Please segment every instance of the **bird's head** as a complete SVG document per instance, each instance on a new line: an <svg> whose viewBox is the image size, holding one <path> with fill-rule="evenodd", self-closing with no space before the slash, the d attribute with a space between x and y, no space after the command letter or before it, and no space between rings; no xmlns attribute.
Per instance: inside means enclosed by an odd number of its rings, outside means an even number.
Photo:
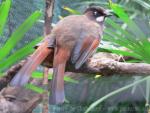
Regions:
<svg viewBox="0 0 150 113"><path fill-rule="evenodd" d="M101 7L95 6L91 6L85 10L84 14L91 19L99 23L100 23L104 22L105 18L112 15L110 10L105 9Z"/></svg>

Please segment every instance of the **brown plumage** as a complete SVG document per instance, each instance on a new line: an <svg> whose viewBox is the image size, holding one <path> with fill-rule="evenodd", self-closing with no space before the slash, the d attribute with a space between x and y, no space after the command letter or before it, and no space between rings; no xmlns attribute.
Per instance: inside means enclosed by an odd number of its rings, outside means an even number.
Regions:
<svg viewBox="0 0 150 113"><path fill-rule="evenodd" d="M53 73L53 77L51 87L50 99L50 103L55 104L63 103L65 98L64 89L64 76L66 63L69 62L74 65L75 69L79 69L87 60L94 52L95 50L98 46L100 42L103 31L103 24L106 16L108 16L108 12L102 8L98 7L91 7L87 9L83 15L74 15L65 17L65 18L58 22L56 26L52 30L49 38L53 38L55 47L54 50ZM48 55L53 53L52 49L48 49L48 47L52 45L48 41L46 38L43 42L33 54L33 56L18 73L14 79L12 80L11 85L23 85L28 82L29 76L30 78L31 73Z"/></svg>

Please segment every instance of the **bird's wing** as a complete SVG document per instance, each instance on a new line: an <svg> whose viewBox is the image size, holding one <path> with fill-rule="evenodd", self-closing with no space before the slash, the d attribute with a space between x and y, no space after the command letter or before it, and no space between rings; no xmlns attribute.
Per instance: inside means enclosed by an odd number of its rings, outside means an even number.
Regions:
<svg viewBox="0 0 150 113"><path fill-rule="evenodd" d="M74 56L77 56L70 60L74 61L75 65L75 68L78 69L82 66L82 64L86 62L87 60L93 53L98 46L100 42L100 40L101 39L90 36L90 37L85 38L80 42L82 43L77 43L76 45L73 53L77 53L72 56L76 55Z"/></svg>

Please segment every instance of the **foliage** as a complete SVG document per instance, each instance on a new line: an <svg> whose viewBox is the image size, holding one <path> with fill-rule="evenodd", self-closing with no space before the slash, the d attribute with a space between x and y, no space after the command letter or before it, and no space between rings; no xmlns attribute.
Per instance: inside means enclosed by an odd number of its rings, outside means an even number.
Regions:
<svg viewBox="0 0 150 113"><path fill-rule="evenodd" d="M45 90L44 89L39 87L32 84L27 84L25 87L25 88L30 89L38 93L43 93ZM40 79L43 78L43 73L41 72L36 71L32 73L32 78ZM78 81L71 78L72 77L65 76L64 79L64 81L71 83L78 84ZM49 74L48 77L49 80L53 79L52 78L52 74Z"/></svg>
<svg viewBox="0 0 150 113"><path fill-rule="evenodd" d="M22 23L12 34L8 39L4 45L0 48L0 72L2 72L9 67L15 63L19 60L23 58L32 52L34 52L33 51L32 47L38 42L41 40L41 37L34 40L24 47L16 51L11 55L10 54L11 51L16 45L23 37L27 31L29 31L32 27L37 21L40 17L41 16L41 12L40 11L36 11ZM11 4L11 0L6 0L2 2L0 6L0 12L3 12L1 13L0 13L2 18L0 18L3 21L0 21L0 25L1 35L4 30L4 27L6 23L8 18L8 14L10 9ZM0 38L2 38L1 36Z"/></svg>
<svg viewBox="0 0 150 113"><path fill-rule="evenodd" d="M85 113L89 113L89 111L91 111L93 109L99 104L105 100L115 95L128 89L131 88L136 85L146 81L146 80L150 79L149 75L148 77L146 77L143 79L137 81L131 84L125 86L110 93L99 99L90 105L86 111L85 112Z"/></svg>
<svg viewBox="0 0 150 113"><path fill-rule="evenodd" d="M44 93L45 90L44 89L34 85L29 83L30 84L26 84L25 87L25 88L30 89L36 92L41 94Z"/></svg>
<svg viewBox="0 0 150 113"><path fill-rule="evenodd" d="M0 50L0 60L1 60L7 56L15 45L20 41L28 30L34 25L41 15L41 12L39 11L34 12L28 19L27 19L16 29L7 41Z"/></svg>
<svg viewBox="0 0 150 113"><path fill-rule="evenodd" d="M39 72L35 71L37 72L33 72L32 75L33 78L43 78L43 73ZM65 76L64 79L67 83L68 82L78 84L78 81L70 78L71 77ZM49 74L49 78L47 79L51 80L52 78L52 74Z"/></svg>
<svg viewBox="0 0 150 113"><path fill-rule="evenodd" d="M141 60L142 61L149 63L150 63L150 58L149 60L150 55L149 50L150 52L150 43L147 37L140 29L135 22L131 19L129 17L125 12L123 8L122 8L116 4L110 3L110 5L113 10L119 17L123 22L127 24L128 31L124 29L114 22L113 20L109 19L106 20L106 23L109 24L110 27L105 29L105 32L104 39L116 44L120 46L124 46L124 47L129 49L131 51L123 51L119 50L119 53L117 50L113 50L108 48L108 50L112 51L114 53L125 55L131 55L131 56ZM111 29L116 29L115 32Z"/></svg>
<svg viewBox="0 0 150 113"><path fill-rule="evenodd" d="M0 37L2 34L2 32L6 22L10 8L11 4L11 1L9 0L4 1L6 2L2 2L2 4L0 6L0 18L1 16L0 21Z"/></svg>
<svg viewBox="0 0 150 113"><path fill-rule="evenodd" d="M43 37L39 37L37 38L29 43L29 44L26 45L15 52L6 59L1 62L0 65L0 71L2 71L6 69L17 62L21 59L32 53L34 51L33 46L34 45L38 43Z"/></svg>

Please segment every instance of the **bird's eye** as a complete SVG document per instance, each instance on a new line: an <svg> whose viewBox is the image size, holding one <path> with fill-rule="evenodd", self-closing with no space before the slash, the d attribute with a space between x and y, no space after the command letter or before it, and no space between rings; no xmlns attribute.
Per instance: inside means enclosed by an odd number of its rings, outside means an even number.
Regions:
<svg viewBox="0 0 150 113"><path fill-rule="evenodd" d="M93 12L95 17L103 16L102 15L102 14L96 11Z"/></svg>
<svg viewBox="0 0 150 113"><path fill-rule="evenodd" d="M94 13L95 16L98 14L96 10Z"/></svg>

